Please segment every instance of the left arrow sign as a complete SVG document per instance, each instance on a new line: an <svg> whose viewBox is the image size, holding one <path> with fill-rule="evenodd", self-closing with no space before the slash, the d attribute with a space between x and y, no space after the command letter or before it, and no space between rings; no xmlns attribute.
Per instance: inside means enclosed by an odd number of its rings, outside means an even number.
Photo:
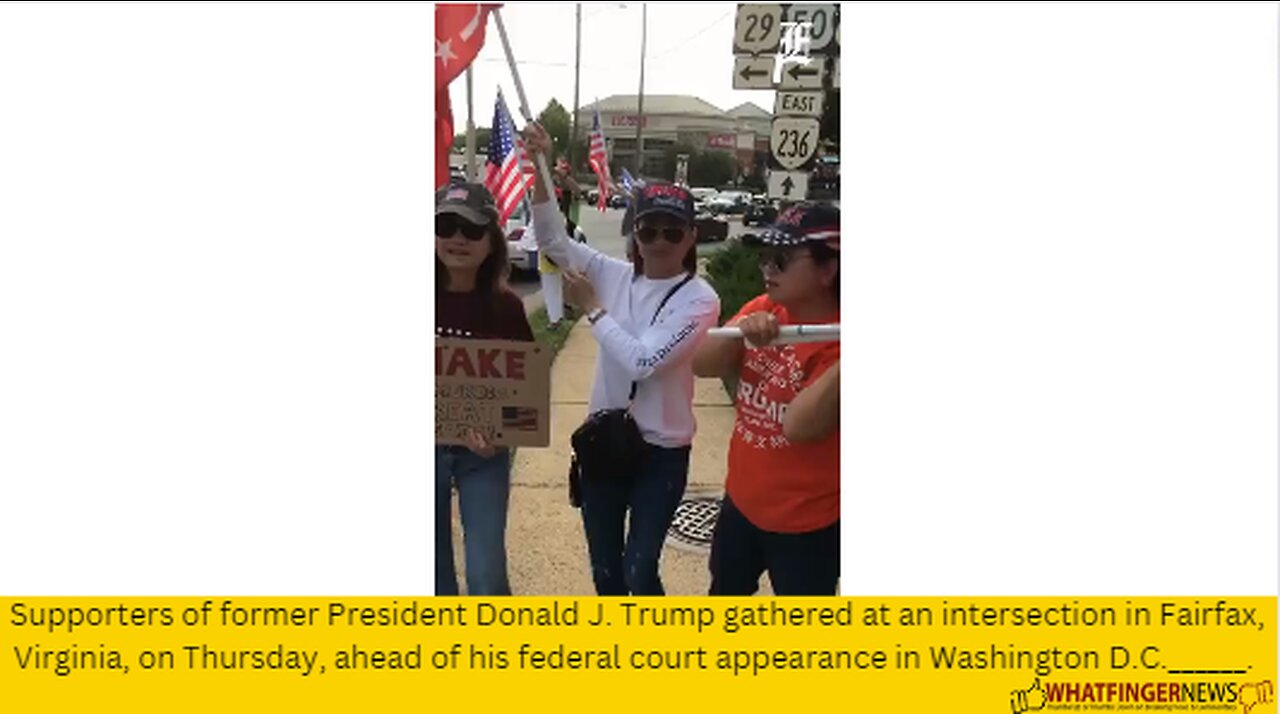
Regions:
<svg viewBox="0 0 1280 714"><path fill-rule="evenodd" d="M735 56L733 83L733 89L773 89L772 77L775 58L771 56L756 57L748 56Z"/></svg>

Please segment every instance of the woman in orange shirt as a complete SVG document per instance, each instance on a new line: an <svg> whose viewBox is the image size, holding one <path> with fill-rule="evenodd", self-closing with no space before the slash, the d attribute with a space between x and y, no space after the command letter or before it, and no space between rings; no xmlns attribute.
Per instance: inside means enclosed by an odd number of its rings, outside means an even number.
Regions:
<svg viewBox="0 0 1280 714"><path fill-rule="evenodd" d="M801 203L785 211L773 226L747 241L761 244L761 266L768 292L748 302L726 325L738 325L745 339L707 339L694 355L694 373L704 377L737 375L736 421L729 452L725 495L713 538L711 557L711 594L750 595L758 589L760 576L767 571L775 595L835 595L839 574L839 341L770 346L784 325L839 323L839 210L831 205Z"/></svg>

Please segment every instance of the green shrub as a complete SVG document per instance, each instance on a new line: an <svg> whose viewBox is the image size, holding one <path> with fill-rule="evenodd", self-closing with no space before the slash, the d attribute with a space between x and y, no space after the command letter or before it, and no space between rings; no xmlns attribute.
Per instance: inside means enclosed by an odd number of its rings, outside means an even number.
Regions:
<svg viewBox="0 0 1280 714"><path fill-rule="evenodd" d="M718 294L721 302L720 324L735 315L745 303L763 293L764 289L763 277L758 262L759 250L743 245L738 239L732 239L707 260L706 269L707 279Z"/></svg>

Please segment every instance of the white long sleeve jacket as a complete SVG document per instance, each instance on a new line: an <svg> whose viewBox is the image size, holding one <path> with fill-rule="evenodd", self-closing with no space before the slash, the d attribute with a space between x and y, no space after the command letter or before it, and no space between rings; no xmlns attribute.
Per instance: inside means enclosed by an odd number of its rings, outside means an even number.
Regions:
<svg viewBox="0 0 1280 714"><path fill-rule="evenodd" d="M669 299L656 320L652 320L660 302L670 289L685 278L685 274L658 280L636 275L632 264L606 255L586 245L568 239L563 218L552 201L533 206L533 220L539 248L560 266L569 266L589 277L606 312L591 329L600 346L588 411L627 407L632 381L638 384L632 412L646 443L669 448L690 445L697 427L692 412L693 384L692 359L694 348L719 318L719 298L707 282L695 276Z"/></svg>

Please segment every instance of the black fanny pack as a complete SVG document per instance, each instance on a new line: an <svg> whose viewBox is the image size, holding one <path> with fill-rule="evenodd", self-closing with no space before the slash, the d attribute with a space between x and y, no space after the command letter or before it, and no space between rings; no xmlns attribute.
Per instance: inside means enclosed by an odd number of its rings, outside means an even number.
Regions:
<svg viewBox="0 0 1280 714"><path fill-rule="evenodd" d="M645 444L638 426L629 409L610 409L597 412L589 416L585 422L576 429L570 439L581 476L595 480L621 480L630 476L642 455Z"/></svg>
<svg viewBox="0 0 1280 714"><path fill-rule="evenodd" d="M580 479L625 482L634 476L635 471L642 459L645 443L629 407L603 410L591 414L574 432L571 438L573 453L569 475L571 504L575 507L581 506ZM663 298L651 320L652 325L671 296L694 277L690 273L685 279L672 287ZM629 399L634 400L638 384L632 382Z"/></svg>

